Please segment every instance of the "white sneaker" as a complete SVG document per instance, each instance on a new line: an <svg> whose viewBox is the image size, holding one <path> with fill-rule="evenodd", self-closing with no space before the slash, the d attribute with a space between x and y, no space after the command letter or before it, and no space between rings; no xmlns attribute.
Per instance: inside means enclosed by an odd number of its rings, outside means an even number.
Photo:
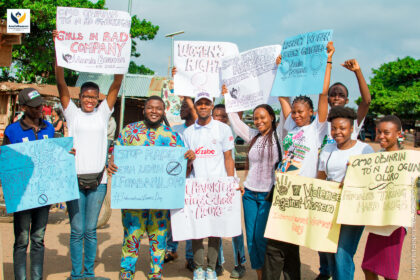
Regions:
<svg viewBox="0 0 420 280"><path fill-rule="evenodd" d="M206 278L206 274L204 270L201 267L196 269L195 268L194 273L193 280L205 280Z"/></svg>
<svg viewBox="0 0 420 280"><path fill-rule="evenodd" d="M219 279L217 277L216 271L212 270L211 268L207 268L206 270L205 277L206 280L215 280Z"/></svg>

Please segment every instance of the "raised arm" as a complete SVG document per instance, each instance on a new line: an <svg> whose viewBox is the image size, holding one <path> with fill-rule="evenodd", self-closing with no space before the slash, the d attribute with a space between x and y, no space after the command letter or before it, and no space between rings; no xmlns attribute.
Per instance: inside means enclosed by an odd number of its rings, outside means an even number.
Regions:
<svg viewBox="0 0 420 280"><path fill-rule="evenodd" d="M64 76L64 68L60 66L57 65L57 62L55 62L55 75L57 87L59 94L61 104L64 110L66 109L70 101L70 95ZM55 40L58 34L57 30L53 30L53 40L55 43Z"/></svg>
<svg viewBox="0 0 420 280"><path fill-rule="evenodd" d="M114 106L116 102L118 95L118 93L122 84L122 79L123 81L124 75L122 74L116 74L115 73L113 82L111 85L108 91L108 94L106 98L108 105L111 111Z"/></svg>
<svg viewBox="0 0 420 280"><path fill-rule="evenodd" d="M197 121L198 116L196 111L194 107L194 104L191 97L187 96L179 96L181 100L185 100L185 101L188 106L190 110L190 113L195 122L196 119ZM172 74L172 78L176 75L177 71L177 68L175 67L173 67L171 72Z"/></svg>
<svg viewBox="0 0 420 280"><path fill-rule="evenodd" d="M281 106L284 119L288 119L287 118L291 112L292 108L291 110L290 98L288 97L279 97L278 99L280 103ZM282 58L280 54L276 59L276 63L278 67L281 63L281 60Z"/></svg>
<svg viewBox="0 0 420 280"><path fill-rule="evenodd" d="M323 90L321 94L319 95L318 110L318 119L321 124L327 120L328 110L328 91L330 83L330 79L332 66L332 57L335 51L335 49L333 45L333 42L329 42L327 45L327 54L328 56L326 69L324 79Z"/></svg>
<svg viewBox="0 0 420 280"><path fill-rule="evenodd" d="M362 100L358 107L357 114L357 122L359 126L363 120L366 116L368 112L371 101L371 95L368 87L366 82L359 65L356 59L351 59L346 61L342 64L341 65L347 69L355 73L357 79Z"/></svg>

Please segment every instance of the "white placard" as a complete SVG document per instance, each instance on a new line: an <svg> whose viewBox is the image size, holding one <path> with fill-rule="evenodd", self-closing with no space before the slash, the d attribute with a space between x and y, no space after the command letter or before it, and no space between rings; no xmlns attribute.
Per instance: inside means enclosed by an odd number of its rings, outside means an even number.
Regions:
<svg viewBox="0 0 420 280"><path fill-rule="evenodd" d="M79 8L57 7L56 26L58 33L55 43L57 65L77 71L88 72L114 74L122 74L127 73L130 60L131 48L131 40L130 36L131 18L127 12L111 10L103 10Z"/></svg>
<svg viewBox="0 0 420 280"><path fill-rule="evenodd" d="M183 96L195 96L201 92L206 92L215 97L220 96L221 88L219 72L220 64L220 60L224 57L235 55L239 53L237 45L232 43L222 42L188 41L174 41L174 64L177 69L177 73L174 77L174 86L175 94Z"/></svg>
<svg viewBox="0 0 420 280"><path fill-rule="evenodd" d="M186 179L185 205L183 209L171 210L171 222L173 239L176 241L205 238L210 236L217 237L231 237L241 235L241 195L238 189L240 179L232 177L224 177L222 178L205 178Z"/></svg>
<svg viewBox="0 0 420 280"><path fill-rule="evenodd" d="M221 81L228 89L228 93L225 95L226 107L227 112L237 112L252 109L261 104L268 103L273 82L276 74L277 66L275 62L276 58L280 53L281 49L281 45L272 45L258 48L247 51L234 56L223 58L221 62Z"/></svg>

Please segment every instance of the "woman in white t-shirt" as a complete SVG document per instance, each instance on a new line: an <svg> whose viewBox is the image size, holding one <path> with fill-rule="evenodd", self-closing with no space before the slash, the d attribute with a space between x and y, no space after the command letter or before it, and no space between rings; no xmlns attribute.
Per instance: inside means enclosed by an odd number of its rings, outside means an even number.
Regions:
<svg viewBox="0 0 420 280"><path fill-rule="evenodd" d="M97 245L96 228L99 214L106 192L106 174L103 175L107 153L107 134L108 122L112 113L124 75L114 75L114 80L109 89L107 97L99 104L99 86L91 81L83 84L79 95L80 103L79 109L70 98L70 93L64 78L64 69L56 65L55 69L56 81L61 103L67 123L69 135L74 141L76 168L79 181L79 199L67 202L71 229L70 240L70 255L72 263L72 269L70 279L94 279L94 263L96 256ZM58 31L53 31L54 40L58 38Z"/></svg>
<svg viewBox="0 0 420 280"><path fill-rule="evenodd" d="M315 178L317 173L318 153L324 138L327 133L327 129L326 120L328 112L328 99L327 94L330 82L330 78L332 62L332 57L335 50L332 42L328 42L326 52L328 57L324 79L323 90L319 96L318 107L318 111L316 117L312 121L313 113L313 104L311 98L304 96L299 96L294 99L291 106L288 97L279 97L279 99L284 117L286 119L284 129L288 132L283 141L283 154L282 161L279 167L278 172ZM300 265L299 246L291 243L268 239L267 243L265 260L263 270L263 279L279 279L283 271L284 279L300 279ZM281 64L281 55L277 59L277 64Z"/></svg>
<svg viewBox="0 0 420 280"><path fill-rule="evenodd" d="M336 106L331 109L327 119L331 124L331 134L336 143L326 145L320 154L317 179L320 179L338 182L343 182L347 167L349 157L355 155L373 153L374 151L369 145L352 139L351 135L354 129L354 120L358 117L353 109L341 106ZM327 257L328 263L333 279L354 279L354 266L353 257L357 249L358 244L364 228L363 226L341 225L341 227L338 244L337 253L324 253Z"/></svg>

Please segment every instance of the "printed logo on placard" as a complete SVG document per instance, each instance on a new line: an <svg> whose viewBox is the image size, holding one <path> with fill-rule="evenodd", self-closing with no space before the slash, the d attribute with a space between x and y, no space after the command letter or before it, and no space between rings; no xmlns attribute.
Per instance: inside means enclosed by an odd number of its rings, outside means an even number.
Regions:
<svg viewBox="0 0 420 280"><path fill-rule="evenodd" d="M7 9L7 33L30 33L30 9Z"/></svg>

